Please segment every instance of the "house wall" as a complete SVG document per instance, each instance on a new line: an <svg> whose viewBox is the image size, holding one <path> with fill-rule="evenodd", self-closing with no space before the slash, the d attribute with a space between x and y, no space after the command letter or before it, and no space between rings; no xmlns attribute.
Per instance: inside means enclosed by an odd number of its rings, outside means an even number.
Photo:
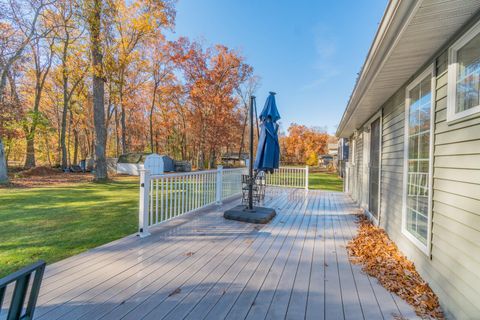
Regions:
<svg viewBox="0 0 480 320"><path fill-rule="evenodd" d="M403 194L405 102L405 89L415 75L382 106L382 141L380 195L380 214L379 225L386 230L390 237L404 254L414 262L419 272L437 294L448 317L459 319L480 319L480 117L453 124L446 124L447 68L447 53L445 49L430 62L435 64L434 117L434 137L432 201L432 236L430 257L428 256L410 241L402 232ZM351 175L357 180L353 182L352 197L361 205L363 186L363 143L363 138L361 134L356 137L355 164L356 175ZM415 74L419 74L426 68L422 68Z"/></svg>

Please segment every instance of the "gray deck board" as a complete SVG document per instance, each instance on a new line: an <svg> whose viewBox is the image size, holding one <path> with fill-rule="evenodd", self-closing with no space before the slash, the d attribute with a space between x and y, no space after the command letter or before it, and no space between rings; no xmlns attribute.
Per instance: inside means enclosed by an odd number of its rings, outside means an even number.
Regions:
<svg viewBox="0 0 480 320"><path fill-rule="evenodd" d="M270 188L264 205L274 207L278 214L272 222L262 226L226 220L222 217L223 210L238 203L236 200L175 219L153 230L152 236L142 239L132 235L48 266L34 319L80 319L84 320L151 319L331 319L390 319L396 315L411 319L416 318L412 308L398 297L385 290L378 282L361 271L361 267L350 263L345 246L356 232L354 203L345 194L311 190Z"/></svg>

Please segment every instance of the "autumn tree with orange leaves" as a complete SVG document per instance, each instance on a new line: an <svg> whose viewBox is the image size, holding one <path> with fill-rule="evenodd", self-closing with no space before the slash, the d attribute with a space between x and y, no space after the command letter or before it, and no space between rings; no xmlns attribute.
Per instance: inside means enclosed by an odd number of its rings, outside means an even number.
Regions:
<svg viewBox="0 0 480 320"><path fill-rule="evenodd" d="M327 153L327 145L329 136L326 132L322 132L314 128L310 128L303 125L299 125L294 123L288 129L288 135L280 137L280 141L282 156L282 162L290 164L305 164L313 166L318 166L318 156Z"/></svg>
<svg viewBox="0 0 480 320"><path fill-rule="evenodd" d="M189 131L193 147L192 154L198 167L202 168L207 166L212 168L222 151L235 150L234 145L240 141L242 132L241 118L242 112L237 107L240 101L235 95L236 89L252 75L252 68L243 62L243 58L236 52L220 45L205 49L197 42L191 42L184 37L173 43L173 57L183 72L185 80L185 86L188 93L188 117L190 125Z"/></svg>
<svg viewBox="0 0 480 320"><path fill-rule="evenodd" d="M93 158L96 162L97 180L107 179L106 158L118 156L126 152L154 152L189 161L197 168L215 167L224 152L242 152L244 146L245 118L246 112L245 95L254 93L258 79L239 52L220 44L211 46L184 38L169 42L165 39L164 30L174 30L175 14L175 0L143 0L139 1L111 0L71 0L32 1L11 0L0 15L0 74L2 78L0 92L0 178L5 182L5 159L11 164L29 167L40 165L58 166L66 170L83 159ZM19 7L29 11L23 18L18 14ZM40 8L25 5L39 3Z"/></svg>

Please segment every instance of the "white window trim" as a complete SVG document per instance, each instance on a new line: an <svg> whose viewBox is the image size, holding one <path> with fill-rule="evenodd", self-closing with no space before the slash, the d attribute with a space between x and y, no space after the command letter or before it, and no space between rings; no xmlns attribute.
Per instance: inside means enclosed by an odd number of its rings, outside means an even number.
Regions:
<svg viewBox="0 0 480 320"><path fill-rule="evenodd" d="M480 113L480 104L472 108L460 112L456 112L457 73L458 69L457 56L457 52L465 45L477 35L480 33L480 21L479 21L449 48L448 55L448 72L447 95L447 123L452 124L460 120Z"/></svg>
<svg viewBox="0 0 480 320"><path fill-rule="evenodd" d="M421 250L425 255L429 256L431 247L432 223L432 209L433 161L433 151L434 137L433 132L435 108L435 84L434 65L432 64L413 81L407 86L405 96L405 107L404 152L403 192L402 211L402 234ZM429 163L429 174L428 189L429 193L428 197L427 244L425 245L408 231L406 226L407 216L407 205L408 169L408 155L409 115L410 101L409 92L424 79L424 78L430 75L431 79L431 97L430 130Z"/></svg>

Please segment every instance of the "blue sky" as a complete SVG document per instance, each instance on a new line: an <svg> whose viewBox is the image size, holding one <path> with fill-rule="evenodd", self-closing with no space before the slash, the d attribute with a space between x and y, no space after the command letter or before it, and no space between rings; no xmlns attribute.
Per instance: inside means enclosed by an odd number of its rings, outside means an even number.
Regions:
<svg viewBox="0 0 480 320"><path fill-rule="evenodd" d="M283 129L293 122L310 126L327 127L329 132L334 133L354 85L356 77L364 61L386 6L388 0L289 0L180 0L177 4L177 12L175 36L187 36L192 39L201 41L208 45L220 43L239 50L261 79L261 85L257 93L257 104L260 112L269 91L277 91L277 103L281 116Z"/></svg>

